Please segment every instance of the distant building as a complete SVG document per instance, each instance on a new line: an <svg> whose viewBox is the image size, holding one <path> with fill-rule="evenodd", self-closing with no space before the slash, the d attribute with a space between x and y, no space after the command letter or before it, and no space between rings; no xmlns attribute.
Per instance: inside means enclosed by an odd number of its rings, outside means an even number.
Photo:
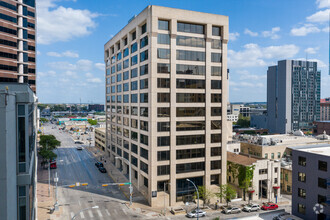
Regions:
<svg viewBox="0 0 330 220"><path fill-rule="evenodd" d="M88 107L88 111L103 112L105 111L104 104L89 104Z"/></svg>
<svg viewBox="0 0 330 220"><path fill-rule="evenodd" d="M313 134L317 135L322 134L325 132L326 134L330 135L330 120L326 121L320 121L314 122L314 125Z"/></svg>
<svg viewBox="0 0 330 220"><path fill-rule="evenodd" d="M103 128L95 128L95 147L99 148L100 150L105 151L106 147L106 137L105 137L106 135L105 130L107 129Z"/></svg>
<svg viewBox="0 0 330 220"><path fill-rule="evenodd" d="M2 220L6 220L27 219L31 220L36 218L36 171L37 167L36 146L38 123L37 106L36 108L37 99L33 91L28 84L10 83L0 83L0 173L0 215Z"/></svg>
<svg viewBox="0 0 330 220"><path fill-rule="evenodd" d="M232 114L227 114L227 119L228 121L237 122L238 120L238 116L240 115Z"/></svg>
<svg viewBox="0 0 330 220"><path fill-rule="evenodd" d="M268 127L267 119L267 115L251 115L250 120L250 127L252 127L260 129L267 129Z"/></svg>
<svg viewBox="0 0 330 220"><path fill-rule="evenodd" d="M327 99L321 99L320 106L320 121L330 121L330 98L325 98Z"/></svg>
<svg viewBox="0 0 330 220"><path fill-rule="evenodd" d="M268 67L267 76L267 100L268 128L271 133L279 133L284 134L301 129L302 130L310 131L313 127L313 121L317 121L320 120L320 79L321 73L317 69L317 62L302 61L294 60L284 60L278 61L278 65Z"/></svg>
<svg viewBox="0 0 330 220"><path fill-rule="evenodd" d="M286 162L281 162L281 193L284 194L292 194L292 163L288 164L284 163Z"/></svg>
<svg viewBox="0 0 330 220"><path fill-rule="evenodd" d="M292 214L304 219L330 219L330 144L326 144L322 145L313 145L294 147L292 149Z"/></svg>
<svg viewBox="0 0 330 220"><path fill-rule="evenodd" d="M247 107L242 104L228 104L227 109L227 119L228 121L232 121L237 122L239 115L243 116L244 117L250 117L250 107Z"/></svg>
<svg viewBox="0 0 330 220"><path fill-rule="evenodd" d="M253 178L251 186L247 191L249 192L245 195L253 201L261 200L277 202L275 201L280 195L280 185L281 167L280 162L266 159L261 159L244 155L234 153L230 152L227 152L228 169L227 176L227 182L235 187L239 198L244 198L243 190L239 186L239 182L237 176L236 179L231 171L236 165L240 165L248 167L254 166ZM235 166L230 165L234 164Z"/></svg>

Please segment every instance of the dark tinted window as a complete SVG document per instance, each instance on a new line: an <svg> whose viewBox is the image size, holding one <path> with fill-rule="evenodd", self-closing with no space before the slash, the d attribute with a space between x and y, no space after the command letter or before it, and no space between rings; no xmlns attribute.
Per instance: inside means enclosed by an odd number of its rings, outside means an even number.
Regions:
<svg viewBox="0 0 330 220"><path fill-rule="evenodd" d="M220 36L220 27L218 27L212 26L212 35L215 36Z"/></svg>
<svg viewBox="0 0 330 220"><path fill-rule="evenodd" d="M193 24L185 23L178 22L177 25L177 31L179 32L196 33L200 34L204 34L204 26L202 25Z"/></svg>
<svg viewBox="0 0 330 220"><path fill-rule="evenodd" d="M177 60L182 60L199 61L205 61L205 52L194 51L178 50L177 51L177 57L176 55Z"/></svg>
<svg viewBox="0 0 330 220"><path fill-rule="evenodd" d="M169 21L162 20L158 20L158 29L161 30L169 30Z"/></svg>
<svg viewBox="0 0 330 220"><path fill-rule="evenodd" d="M177 64L176 67L176 74L180 74L195 75L205 75L206 70L205 67L206 66L195 65L191 65Z"/></svg>
<svg viewBox="0 0 330 220"><path fill-rule="evenodd" d="M158 44L168 44L166 45L170 44L170 35L168 34L158 34L157 41Z"/></svg>
<svg viewBox="0 0 330 220"><path fill-rule="evenodd" d="M160 73L170 73L170 64L160 63L158 63L157 66L157 72Z"/></svg>

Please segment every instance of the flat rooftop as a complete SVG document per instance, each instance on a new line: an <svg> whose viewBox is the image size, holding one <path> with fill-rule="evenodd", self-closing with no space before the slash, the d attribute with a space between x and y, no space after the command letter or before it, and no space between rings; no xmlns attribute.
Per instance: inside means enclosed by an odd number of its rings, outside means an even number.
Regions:
<svg viewBox="0 0 330 220"><path fill-rule="evenodd" d="M330 156L330 144L320 144L316 145L307 145L303 146L289 147L292 149L301 151L316 154L326 156Z"/></svg>
<svg viewBox="0 0 330 220"><path fill-rule="evenodd" d="M235 162L234 163L243 165L248 166L252 165L252 164L257 162L258 160L258 159L251 157L243 155L230 152L227 152L227 160L231 162Z"/></svg>

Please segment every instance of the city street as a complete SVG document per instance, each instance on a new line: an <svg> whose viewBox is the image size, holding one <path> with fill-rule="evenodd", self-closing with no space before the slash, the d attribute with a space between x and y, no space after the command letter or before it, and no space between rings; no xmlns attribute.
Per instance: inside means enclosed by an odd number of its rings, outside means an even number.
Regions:
<svg viewBox="0 0 330 220"><path fill-rule="evenodd" d="M58 155L57 160L57 169L51 170L51 184L54 184L53 179L56 171L59 179L58 184L58 199L61 211L61 215L59 219L70 219L81 210L95 206L99 206L99 208L86 210L77 215L77 219L145 219L133 213L124 203L128 201L117 186L105 187L100 186L105 183L109 183L113 182L107 173L101 173L94 164L96 161L92 154L84 148L81 151L76 149L76 146L68 133L58 130L57 126L53 129L51 124L44 126L44 134L53 134L61 142L61 146L54 152ZM79 186L72 188L62 186L75 184L77 182L84 183L88 183L88 186Z"/></svg>

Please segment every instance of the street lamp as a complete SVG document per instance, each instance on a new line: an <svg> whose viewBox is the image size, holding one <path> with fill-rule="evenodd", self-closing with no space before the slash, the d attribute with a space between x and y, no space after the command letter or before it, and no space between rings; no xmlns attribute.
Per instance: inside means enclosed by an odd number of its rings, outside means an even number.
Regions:
<svg viewBox="0 0 330 220"><path fill-rule="evenodd" d="M133 189L132 185L131 172L131 165L130 161L123 157L115 157L115 159L122 159L127 161L129 165L129 179L130 187L129 185L130 193L130 207L132 204L132 197Z"/></svg>
<svg viewBox="0 0 330 220"><path fill-rule="evenodd" d="M197 196L197 200L198 198L197 203L197 220L199 219L199 194L197 186L189 179L187 179L185 180L191 183L192 183L196 190Z"/></svg>
<svg viewBox="0 0 330 220"><path fill-rule="evenodd" d="M87 208L81 210L73 216L71 220L74 220L78 214L84 211L91 209L97 209L100 207L98 206L95 206Z"/></svg>
<svg viewBox="0 0 330 220"><path fill-rule="evenodd" d="M52 161L51 163L49 158L48 163L48 185L49 183L48 190L48 196L50 196L50 165L56 163L56 161ZM59 162L62 162L64 160L59 160Z"/></svg>
<svg viewBox="0 0 330 220"><path fill-rule="evenodd" d="M164 216L166 216L166 208L165 203L166 197L165 192L166 194L166 185L172 185L169 183L164 182Z"/></svg>

